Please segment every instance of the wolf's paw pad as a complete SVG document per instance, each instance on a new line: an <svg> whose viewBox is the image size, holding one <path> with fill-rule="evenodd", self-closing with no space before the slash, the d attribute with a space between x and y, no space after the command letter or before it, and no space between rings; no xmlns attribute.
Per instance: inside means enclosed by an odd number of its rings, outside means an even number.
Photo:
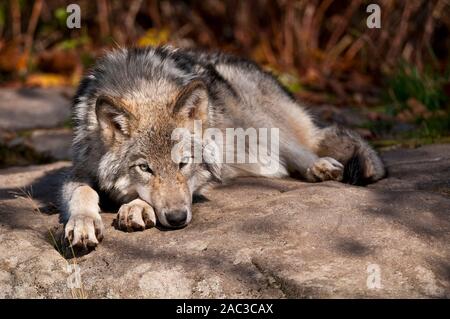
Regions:
<svg viewBox="0 0 450 319"><path fill-rule="evenodd" d="M319 181L332 180L341 181L343 178L344 167L341 163L334 159L330 157L322 157L317 160L311 167L307 169L307 176L308 180L313 181Z"/></svg>
<svg viewBox="0 0 450 319"><path fill-rule="evenodd" d="M147 203L139 199L137 199L121 206L119 210L116 218L114 222L116 228L129 232L136 231L141 231L156 225L156 217L153 208Z"/></svg>
<svg viewBox="0 0 450 319"><path fill-rule="evenodd" d="M72 216L69 220L65 226L65 237L69 243L72 247L83 248L92 248L98 245L103 238L103 233L104 227L102 222L100 218L95 218L88 216Z"/></svg>

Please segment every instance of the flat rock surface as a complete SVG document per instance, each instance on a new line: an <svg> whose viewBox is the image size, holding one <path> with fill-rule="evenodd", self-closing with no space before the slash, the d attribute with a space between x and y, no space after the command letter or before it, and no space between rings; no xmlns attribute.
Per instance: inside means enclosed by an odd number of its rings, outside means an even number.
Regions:
<svg viewBox="0 0 450 319"><path fill-rule="evenodd" d="M102 213L106 228L105 239L95 251L81 257L64 259L55 247L60 230L55 204L56 194L61 178L70 166L70 162L60 162L48 165L0 170L0 297L31 297L42 298L79 297L122 298L137 297L154 298L251 297L264 298L369 297L450 298L450 145L431 145L411 150L398 149L382 154L390 172L389 177L368 187L357 187L334 182L310 184L291 179L281 180L257 178L241 179L232 184L218 187L208 192L207 200L194 204L194 219L188 227L173 232L155 228L135 233L120 232L111 226L115 214ZM81 273L81 285L74 279Z"/></svg>
<svg viewBox="0 0 450 319"><path fill-rule="evenodd" d="M72 90L65 88L49 88L45 89L37 88L24 88L20 89L0 88L0 130L14 131L41 128L51 128L60 126L70 119Z"/></svg>
<svg viewBox="0 0 450 319"><path fill-rule="evenodd" d="M59 129L43 130L36 130L31 133L27 141L31 147L32 146L34 150L40 153L45 154L49 156L54 159L61 160L71 160L71 147L73 134L71 129L65 128L57 128Z"/></svg>

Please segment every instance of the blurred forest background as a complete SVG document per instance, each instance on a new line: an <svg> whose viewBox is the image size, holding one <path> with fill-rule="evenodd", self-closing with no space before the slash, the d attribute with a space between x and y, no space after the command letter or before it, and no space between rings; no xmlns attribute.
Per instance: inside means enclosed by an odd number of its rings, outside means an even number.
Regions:
<svg viewBox="0 0 450 319"><path fill-rule="evenodd" d="M450 63L450 0L381 0L377 1L289 0L195 0L179 1L133 0L129 1L87 0L73 1L51 0L1 0L0 7L0 87L28 87L76 86L81 76L105 49L117 46L140 46L170 44L183 47L197 47L222 50L251 58L276 75L293 94L318 111L323 119L333 121L341 115L354 120L354 124L361 134L382 146L390 145L400 140L419 144L440 141L449 141L450 129ZM81 8L81 29L68 29L66 6L76 2ZM373 2L381 7L381 29L368 29L366 7ZM349 109L357 111L348 114Z"/></svg>

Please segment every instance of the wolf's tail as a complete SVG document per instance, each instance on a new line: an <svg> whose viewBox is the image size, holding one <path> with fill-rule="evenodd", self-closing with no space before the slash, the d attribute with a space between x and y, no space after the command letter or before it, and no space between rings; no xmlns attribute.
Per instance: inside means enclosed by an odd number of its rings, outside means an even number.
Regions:
<svg viewBox="0 0 450 319"><path fill-rule="evenodd" d="M318 154L321 158L327 156L336 159L344 165L344 177L343 182L355 185L365 185L376 181L382 178L387 174L383 163L377 153L356 133L340 127L334 126L321 129L321 136L319 145Z"/></svg>

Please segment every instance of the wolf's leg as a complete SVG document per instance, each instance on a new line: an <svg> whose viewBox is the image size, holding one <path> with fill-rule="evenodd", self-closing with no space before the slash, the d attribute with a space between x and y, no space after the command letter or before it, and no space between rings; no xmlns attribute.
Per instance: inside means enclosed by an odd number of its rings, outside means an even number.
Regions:
<svg viewBox="0 0 450 319"><path fill-rule="evenodd" d="M307 170L305 176L308 181L320 181L331 180L342 181L343 178L344 166L339 162L333 158L329 157L321 157L316 160Z"/></svg>
<svg viewBox="0 0 450 319"><path fill-rule="evenodd" d="M146 202L138 198L128 203L121 206L118 212L117 217L115 221L116 227L125 231L131 232L132 231L138 231L155 226L156 224L156 218L155 213L152 207Z"/></svg>
<svg viewBox="0 0 450 319"><path fill-rule="evenodd" d="M65 237L72 246L85 247L94 247L102 240L104 227L100 216L99 197L96 191L90 187L88 183L74 180L69 180L64 183L62 193L62 212L60 218L65 225Z"/></svg>
<svg viewBox="0 0 450 319"><path fill-rule="evenodd" d="M385 169L381 160L375 151L356 133L346 129L335 126L331 126L321 130L319 133L319 138L317 154L320 156L325 156L334 158L345 166L343 181L352 184L362 185L379 180L385 175Z"/></svg>
<svg viewBox="0 0 450 319"><path fill-rule="evenodd" d="M329 180L334 180L341 181L343 177L344 167L339 161L331 157L320 157L307 148L294 142L284 154L288 165L303 176L308 182L317 182Z"/></svg>

